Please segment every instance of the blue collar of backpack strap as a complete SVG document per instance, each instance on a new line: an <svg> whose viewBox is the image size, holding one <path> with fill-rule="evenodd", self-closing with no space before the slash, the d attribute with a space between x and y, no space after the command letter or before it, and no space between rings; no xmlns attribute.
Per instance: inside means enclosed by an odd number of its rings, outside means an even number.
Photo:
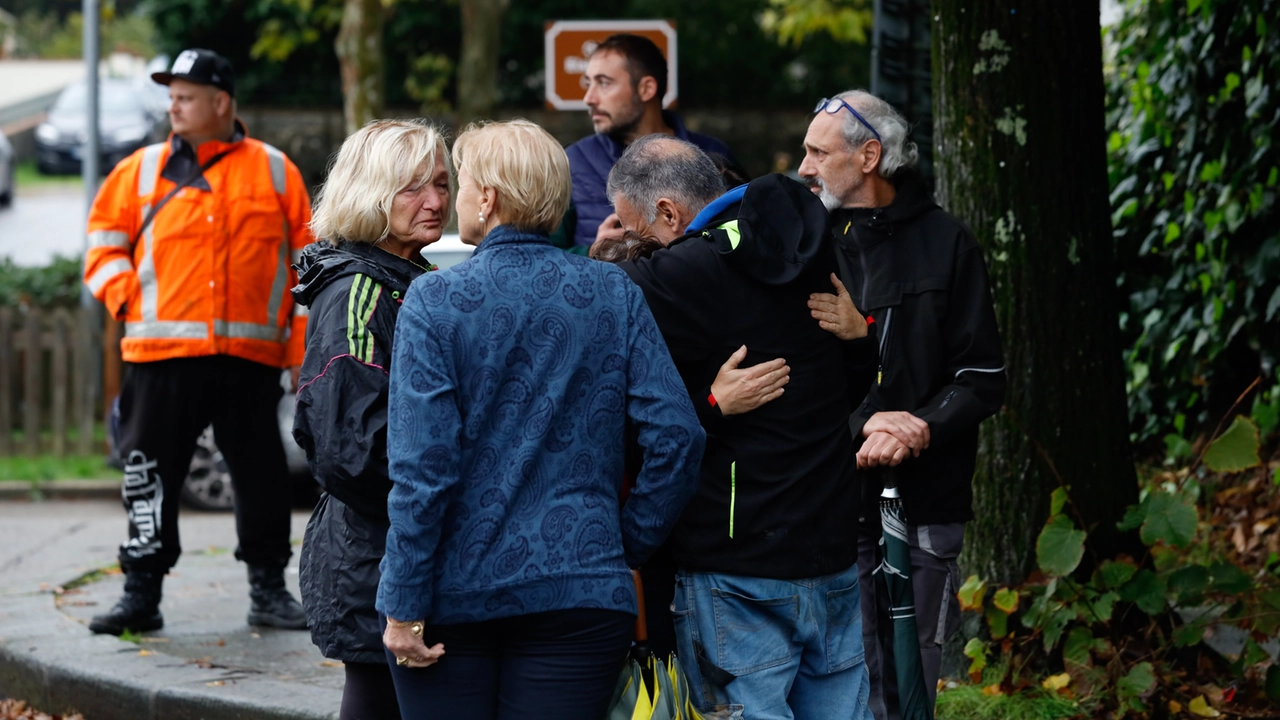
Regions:
<svg viewBox="0 0 1280 720"><path fill-rule="evenodd" d="M741 201L744 196L748 186L746 183L730 190L709 204L700 211L685 230L685 234L702 230L713 219L730 206Z"/></svg>

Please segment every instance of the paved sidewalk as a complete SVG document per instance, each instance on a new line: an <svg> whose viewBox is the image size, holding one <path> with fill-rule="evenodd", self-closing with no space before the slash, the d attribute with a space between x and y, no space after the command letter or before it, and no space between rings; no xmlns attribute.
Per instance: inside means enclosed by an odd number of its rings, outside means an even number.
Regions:
<svg viewBox="0 0 1280 720"><path fill-rule="evenodd" d="M166 720L251 718L307 720L336 717L343 684L342 664L324 660L305 632L253 628L244 623L249 603L244 565L234 559L235 536L233 515L184 511L180 522L185 554L166 582L162 605L167 627L143 637L138 644L88 633L87 618L110 607L122 592L123 577L110 574L70 590L57 591L97 569L111 566L126 527L123 512L115 501L54 501L38 503L0 500L0 695L21 698L50 712L79 711L89 720L162 718ZM293 514L293 539L299 543L309 513L298 511ZM292 592L297 593L296 546L294 561L286 574Z"/></svg>

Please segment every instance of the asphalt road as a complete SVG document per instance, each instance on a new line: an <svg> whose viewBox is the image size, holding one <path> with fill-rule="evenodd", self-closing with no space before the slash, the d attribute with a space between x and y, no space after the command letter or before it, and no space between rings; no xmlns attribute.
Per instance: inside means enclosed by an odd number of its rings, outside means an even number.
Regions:
<svg viewBox="0 0 1280 720"><path fill-rule="evenodd" d="M0 210L0 258L7 257L19 266L41 266L49 264L56 254L79 258L83 251L86 212L83 192L77 185L57 185L29 188L18 188L12 206Z"/></svg>

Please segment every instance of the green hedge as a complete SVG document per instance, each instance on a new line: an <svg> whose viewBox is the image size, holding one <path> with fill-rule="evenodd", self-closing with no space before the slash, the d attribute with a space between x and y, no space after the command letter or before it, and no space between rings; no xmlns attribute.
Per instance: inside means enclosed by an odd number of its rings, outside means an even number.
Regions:
<svg viewBox="0 0 1280 720"><path fill-rule="evenodd" d="M73 308L78 306L82 284L79 258L56 257L50 265L42 267L19 267L8 258L0 259L0 307L17 307L24 304L45 308L62 307Z"/></svg>

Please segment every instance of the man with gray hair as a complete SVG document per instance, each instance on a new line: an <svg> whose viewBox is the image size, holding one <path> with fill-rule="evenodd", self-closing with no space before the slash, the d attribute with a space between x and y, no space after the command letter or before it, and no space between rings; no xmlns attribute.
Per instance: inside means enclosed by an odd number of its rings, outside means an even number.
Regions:
<svg viewBox="0 0 1280 720"><path fill-rule="evenodd" d="M824 719L834 717L868 720L869 682L863 659L856 537L859 502L854 444L847 428L848 417L869 388L876 350L866 321L847 301L840 306L845 320L838 336L810 317L808 298L833 289L837 261L824 207L800 183L772 174L724 194L717 169L701 150L673 138L652 135L632 143L612 170L606 187L623 227L666 244L647 258L619 264L642 290L708 434L699 488L673 532L670 544L678 569L672 606L678 651L689 678L693 703L707 717ZM792 370L785 392L750 412L730 416L722 411L715 377L725 357L741 351L745 367L785 358Z"/></svg>
<svg viewBox="0 0 1280 720"><path fill-rule="evenodd" d="M860 468L894 468L906 518L918 632L927 692L933 700L940 671L941 646L958 626L959 556L966 522L973 518L971 481L975 466L979 423L1001 408L1005 386L1004 363L987 272L981 249L968 229L934 202L922 177L913 170L918 150L907 138L909 125L891 105L863 91L850 91L819 102L804 142L806 154L798 172L831 212L831 226L840 250L842 274L857 307L879 319L879 366L873 386L850 418ZM882 490L881 470L863 472L863 509L858 530L860 579L863 590L863 630L871 682L871 706L878 720L898 717L898 698L886 598L876 596L876 548L882 533L875 502ZM840 303L836 295L819 294L809 302L815 317L824 316Z"/></svg>

